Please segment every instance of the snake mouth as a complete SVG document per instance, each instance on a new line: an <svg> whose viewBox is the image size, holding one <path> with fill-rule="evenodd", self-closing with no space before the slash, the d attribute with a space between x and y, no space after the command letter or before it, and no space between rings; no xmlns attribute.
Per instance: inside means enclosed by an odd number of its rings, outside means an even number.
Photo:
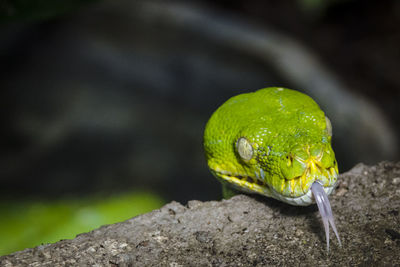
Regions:
<svg viewBox="0 0 400 267"><path fill-rule="evenodd" d="M308 191L303 195L298 197L287 197L274 191L272 192L275 193L272 197L279 200L292 205L299 206L307 206L312 204L315 203L315 199L312 191L310 186ZM326 186L322 187L326 194L326 195L330 195L336 187L336 182L334 185L330 186ZM312 182L315 183L316 181Z"/></svg>
<svg viewBox="0 0 400 267"><path fill-rule="evenodd" d="M292 197L296 198L306 194L310 191L312 185L315 181L319 181L324 188L334 188L337 180L338 174L337 167L335 166L330 167L326 168L322 168L315 164L310 164L305 170L302 175L287 179L281 179L275 186L274 190L287 197Z"/></svg>
<svg viewBox="0 0 400 267"><path fill-rule="evenodd" d="M233 174L226 171L219 171L211 170L217 178L228 183L237 190L247 193L254 193L274 198L281 201L292 205L301 206L306 206L315 202L311 189L311 185L316 181L318 181L323 185L323 189L327 195L331 194L336 186L337 171L334 166L326 169L323 176L320 171L318 174L313 171L307 170L300 176L295 177L291 179L279 179L278 190L266 182L265 175L261 168L259 173L255 172L255 177L239 174Z"/></svg>
<svg viewBox="0 0 400 267"><path fill-rule="evenodd" d="M235 188L241 191L243 191L249 193L256 193L270 197L271 197L271 190L267 183L259 179L251 177L252 176L231 174L227 172L217 172L213 171L214 175L219 179L230 184Z"/></svg>

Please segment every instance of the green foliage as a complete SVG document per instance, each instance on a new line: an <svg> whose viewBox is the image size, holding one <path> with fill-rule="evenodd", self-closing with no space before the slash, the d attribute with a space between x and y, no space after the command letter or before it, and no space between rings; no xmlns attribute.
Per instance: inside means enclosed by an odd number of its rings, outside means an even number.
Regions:
<svg viewBox="0 0 400 267"><path fill-rule="evenodd" d="M144 192L139 192L128 194L115 196L104 199L99 198L93 199L80 199L62 200L51 202L36 201L31 203L27 202L18 202L0 203L0 255L8 254L25 248L32 247L45 243L51 243L56 242L62 239L69 239L74 238L77 234L95 229L102 225L123 221L137 215L148 212L162 206L163 202L160 198L153 194Z"/></svg>

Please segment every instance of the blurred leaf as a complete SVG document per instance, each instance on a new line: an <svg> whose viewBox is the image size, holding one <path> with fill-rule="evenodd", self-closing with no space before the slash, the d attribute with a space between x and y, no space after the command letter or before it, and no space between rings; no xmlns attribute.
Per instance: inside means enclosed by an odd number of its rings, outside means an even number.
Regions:
<svg viewBox="0 0 400 267"><path fill-rule="evenodd" d="M43 243L51 243L56 242L62 239L69 239L74 238L77 234L95 229L102 225L116 223L147 212L160 207L165 203L157 196L153 194L144 192L133 193L115 196L104 199L99 198L93 199L81 199L61 200L54 202L18 202L0 203L0 255L8 254L12 252L39 245Z"/></svg>

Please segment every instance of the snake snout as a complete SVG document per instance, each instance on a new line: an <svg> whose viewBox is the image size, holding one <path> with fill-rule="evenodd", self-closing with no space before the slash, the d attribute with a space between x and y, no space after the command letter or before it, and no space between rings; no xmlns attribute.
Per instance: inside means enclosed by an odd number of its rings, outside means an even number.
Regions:
<svg viewBox="0 0 400 267"><path fill-rule="evenodd" d="M338 174L337 164L331 147L325 144L319 144L315 145L306 145L293 147L290 152L286 154L281 163L281 171L283 178L281 182L281 191L284 196L297 197L306 194L310 189L313 182L318 181L325 187L332 187L336 182Z"/></svg>

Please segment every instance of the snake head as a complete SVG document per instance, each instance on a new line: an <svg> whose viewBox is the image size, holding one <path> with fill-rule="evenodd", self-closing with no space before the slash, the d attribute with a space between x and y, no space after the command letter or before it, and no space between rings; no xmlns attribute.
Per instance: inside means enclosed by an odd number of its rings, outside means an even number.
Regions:
<svg viewBox="0 0 400 267"><path fill-rule="evenodd" d="M204 137L204 143L207 161L210 169L215 176L224 183L240 191L256 193L277 199L293 205L309 205L313 203L311 185L317 180L321 182L325 191L328 195L333 191L338 175L338 168L331 145L332 127L329 120L313 99L303 94L289 89L279 88L266 88L253 93L239 95L232 98L222 105L212 116L207 124Z"/></svg>
<svg viewBox="0 0 400 267"><path fill-rule="evenodd" d="M251 193L256 193L277 199L292 205L306 206L315 202L312 196L311 185L318 180L322 185L327 195L331 193L336 185L338 174L338 167L330 141L330 136L325 128L320 129L314 126L314 133L311 128L301 129L295 129L285 132L279 130L280 134L272 137L258 134L269 131L264 128L255 130L257 126L251 125L252 132L242 129L229 153L213 155L208 161L209 167L217 178L239 190ZM296 140L296 142L289 141Z"/></svg>
<svg viewBox="0 0 400 267"><path fill-rule="evenodd" d="M292 205L305 206L316 202L318 206L325 225L330 222L336 234L332 213L327 196L332 192L336 184L338 175L338 168L334 153L331 146L332 128L330 121L314 100L306 95L299 92L283 88L272 87L259 90L253 93L242 94L231 98L216 110L208 122L204 134L204 146L208 165L211 171L223 184L224 188L229 187L240 191L259 194L274 198Z"/></svg>

